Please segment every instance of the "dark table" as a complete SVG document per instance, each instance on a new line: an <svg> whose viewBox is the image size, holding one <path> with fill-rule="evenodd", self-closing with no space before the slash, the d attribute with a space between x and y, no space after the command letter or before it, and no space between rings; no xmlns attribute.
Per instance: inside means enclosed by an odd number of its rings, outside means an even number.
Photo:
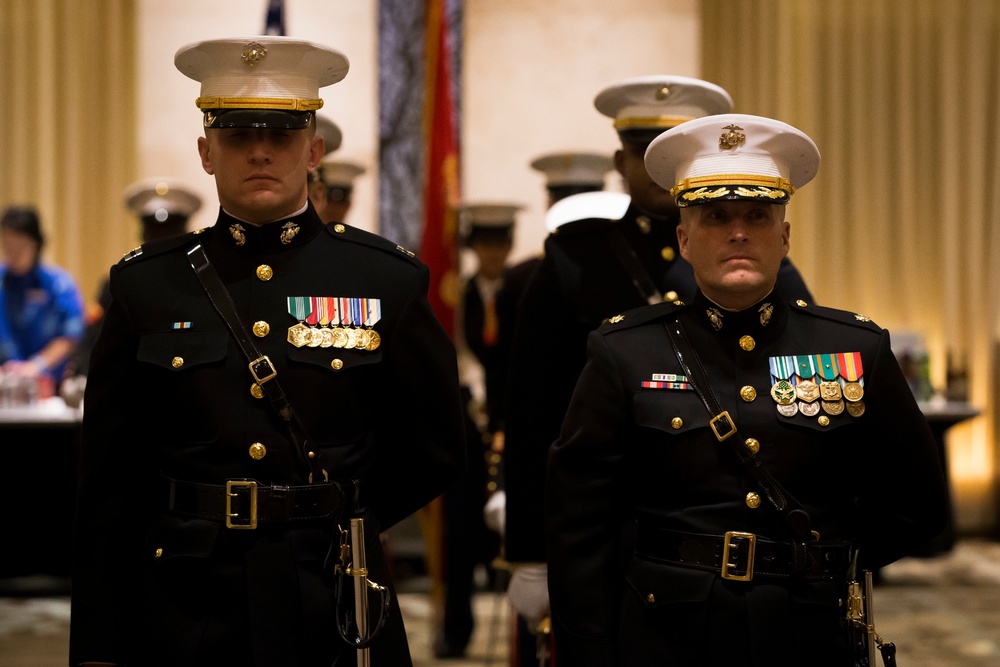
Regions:
<svg viewBox="0 0 1000 667"><path fill-rule="evenodd" d="M0 578L17 577L40 574L68 577L70 569L72 523L74 512L82 412L67 407L61 398L55 397L29 407L0 408L0 452L5 470L0 488L0 507L4 508L4 546L0 551Z"/></svg>

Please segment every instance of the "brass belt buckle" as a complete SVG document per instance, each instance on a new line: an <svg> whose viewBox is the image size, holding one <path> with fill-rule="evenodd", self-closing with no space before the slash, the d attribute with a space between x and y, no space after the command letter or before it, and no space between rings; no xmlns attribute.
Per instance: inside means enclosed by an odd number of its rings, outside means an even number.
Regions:
<svg viewBox="0 0 1000 667"><path fill-rule="evenodd" d="M256 382L260 385L274 378L277 374L276 370L268 357L265 355L254 360L249 363L249 369Z"/></svg>
<svg viewBox="0 0 1000 667"><path fill-rule="evenodd" d="M755 534L735 531L727 531L724 536L723 560L721 570L722 579L741 581L748 581L752 580L756 538ZM730 563L730 548L739 546L739 540L745 540L747 549L745 574L740 575L731 573L730 570L739 566L739 563Z"/></svg>
<svg viewBox="0 0 1000 667"><path fill-rule="evenodd" d="M226 480L226 498L225 505L226 527L230 529L257 529L257 482L253 480ZM232 499L242 496L245 492L249 497L249 517L243 517L240 513L232 512ZM240 523L234 523L234 519L240 520Z"/></svg>

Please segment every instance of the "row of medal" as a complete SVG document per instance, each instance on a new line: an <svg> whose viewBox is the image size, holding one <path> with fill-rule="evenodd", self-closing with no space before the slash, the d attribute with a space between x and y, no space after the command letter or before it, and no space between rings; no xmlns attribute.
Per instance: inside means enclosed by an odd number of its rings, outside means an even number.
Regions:
<svg viewBox="0 0 1000 667"><path fill-rule="evenodd" d="M295 347L312 347L354 349L372 351L378 348L381 341L380 336L372 327L381 319L380 299L336 297L287 297L288 312L298 322L288 329L287 341Z"/></svg>
<svg viewBox="0 0 1000 667"><path fill-rule="evenodd" d="M833 417L846 412L853 417L859 417L865 412L864 395L864 381L860 352L787 356L769 358L769 364L773 383L770 393L777 406L777 411L784 417L793 417L800 413L808 417L817 416L821 411Z"/></svg>

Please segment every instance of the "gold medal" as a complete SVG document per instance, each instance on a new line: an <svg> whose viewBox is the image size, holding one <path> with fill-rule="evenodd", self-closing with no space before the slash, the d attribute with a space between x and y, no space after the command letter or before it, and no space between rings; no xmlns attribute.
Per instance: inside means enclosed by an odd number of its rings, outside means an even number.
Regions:
<svg viewBox="0 0 1000 667"><path fill-rule="evenodd" d="M799 410L803 415L811 417L816 415L821 411L820 403L815 401L811 402L799 401L798 406Z"/></svg>
<svg viewBox="0 0 1000 667"><path fill-rule="evenodd" d="M370 335L369 330L359 329L356 331L357 341L356 349L366 349L370 342Z"/></svg>
<svg viewBox="0 0 1000 667"><path fill-rule="evenodd" d="M358 347L357 342L357 331L353 328L346 328L345 332L347 339L344 347L348 349L354 349Z"/></svg>
<svg viewBox="0 0 1000 667"><path fill-rule="evenodd" d="M795 387L795 391L797 398L801 401L808 403L812 402L820 397L820 389L818 385L811 380L801 380Z"/></svg>
<svg viewBox="0 0 1000 667"><path fill-rule="evenodd" d="M289 343L296 347L303 347L306 343L305 338L308 328L302 323L300 322L288 329L287 340Z"/></svg>
<svg viewBox="0 0 1000 667"><path fill-rule="evenodd" d="M842 393L840 384L835 380L832 381L823 381L820 385L820 393L823 400L829 402L841 401Z"/></svg>
<svg viewBox="0 0 1000 667"><path fill-rule="evenodd" d="M848 413L853 417L859 417L864 414L865 408L864 402L860 400L856 400L854 401L850 401L846 403L846 408Z"/></svg>
<svg viewBox="0 0 1000 667"><path fill-rule="evenodd" d="M843 397L848 401L853 402L860 401L864 395L864 390L862 386L859 382L847 382L843 387Z"/></svg>
<svg viewBox="0 0 1000 667"><path fill-rule="evenodd" d="M369 330L370 336L370 340L368 344L365 349L369 351L373 351L379 347L380 343L380 336L377 331L373 330Z"/></svg>
<svg viewBox="0 0 1000 667"><path fill-rule="evenodd" d="M324 327L319 330L320 337L321 339L320 346L324 348L329 348L333 346L333 332L328 328Z"/></svg>
<svg viewBox="0 0 1000 667"><path fill-rule="evenodd" d="M306 339L306 344L310 347L319 347L322 342L322 331L318 328L314 328L310 327L309 332Z"/></svg>
<svg viewBox="0 0 1000 667"><path fill-rule="evenodd" d="M786 417L794 417L798 412L798 408L797 403L794 402L786 404L779 404L777 407L777 411L782 415Z"/></svg>
<svg viewBox="0 0 1000 667"><path fill-rule="evenodd" d="M794 403L796 394L795 389L788 380L780 380L772 386L770 393L772 397L779 406L786 406Z"/></svg>
<svg viewBox="0 0 1000 667"><path fill-rule="evenodd" d="M843 400L831 401L824 400L821 403L822 410L827 414L836 416L844 412L845 406Z"/></svg>
<svg viewBox="0 0 1000 667"><path fill-rule="evenodd" d="M332 330L333 342L333 347L338 348L344 348L347 343L347 335L343 327L337 327Z"/></svg>

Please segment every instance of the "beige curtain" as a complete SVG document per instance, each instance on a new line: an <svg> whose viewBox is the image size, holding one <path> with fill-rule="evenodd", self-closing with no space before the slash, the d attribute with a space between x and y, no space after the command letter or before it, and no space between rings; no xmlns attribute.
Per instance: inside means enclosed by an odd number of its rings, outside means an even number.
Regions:
<svg viewBox="0 0 1000 667"><path fill-rule="evenodd" d="M968 356L972 402L984 415L951 429L948 438L949 464L960 530L985 531L994 527L997 454L994 341L1000 339L1000 238L997 205L1000 183L997 132L1000 122L1000 1L983 0L702 0L703 75L732 92L737 112L771 116L799 127L815 140L823 156L817 180L797 192L788 211L792 227L792 255L819 303L861 312L889 330L922 333L929 349L933 385L944 388L947 353Z"/></svg>
<svg viewBox="0 0 1000 667"><path fill-rule="evenodd" d="M86 300L91 302L110 265L135 244L134 223L124 209L121 194L136 172L135 9L132 0L0 0L0 155L2 159L0 205L25 204L37 206L48 241L44 259L66 268L77 278Z"/></svg>

